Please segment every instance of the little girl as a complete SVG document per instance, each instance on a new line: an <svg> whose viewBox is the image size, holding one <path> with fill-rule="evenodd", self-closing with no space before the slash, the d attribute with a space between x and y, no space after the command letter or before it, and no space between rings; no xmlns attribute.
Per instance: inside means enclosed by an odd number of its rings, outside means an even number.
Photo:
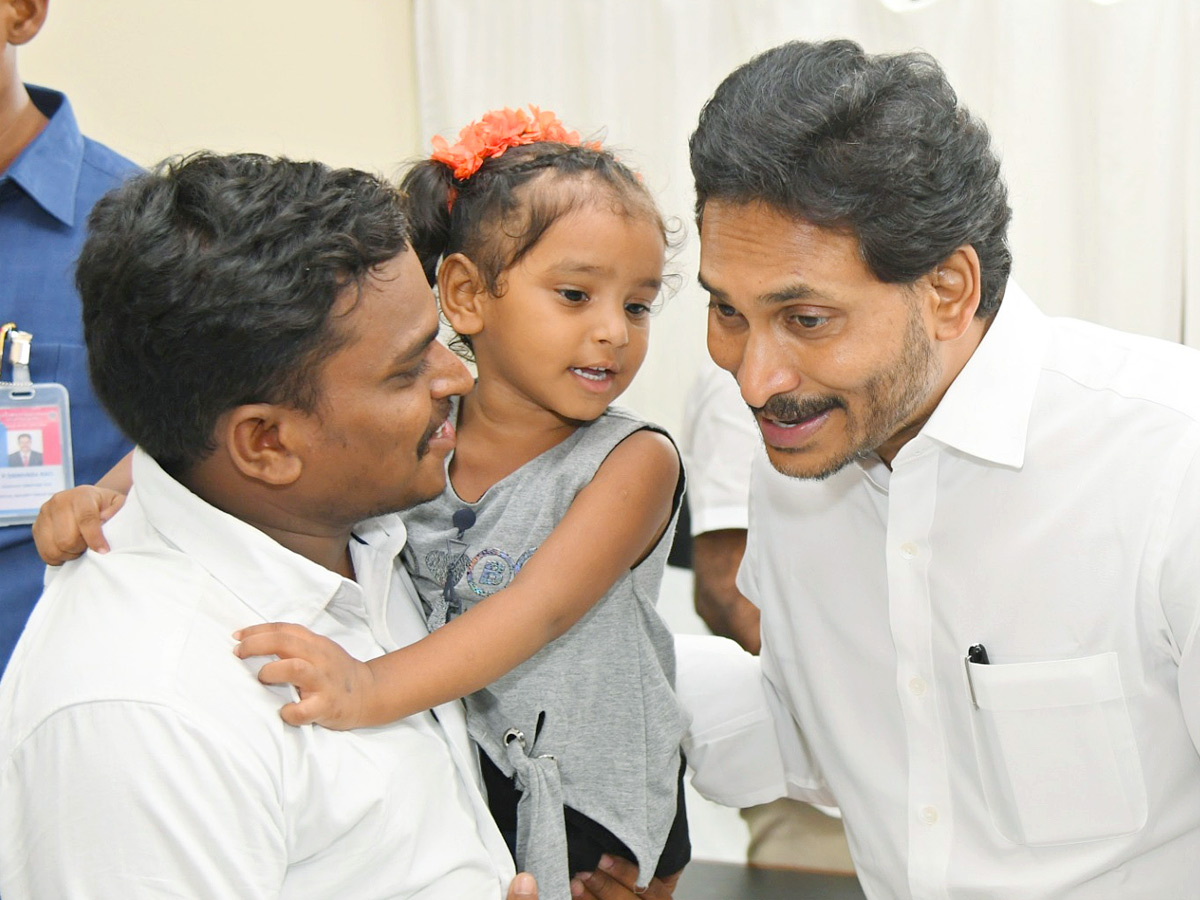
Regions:
<svg viewBox="0 0 1200 900"><path fill-rule="evenodd" d="M335 644L295 625L261 624L237 633L239 656L279 655L258 676L267 683L296 683L301 699L281 712L287 722L350 729L386 723L464 696L494 815L514 848L519 869L534 872L543 898L568 898L570 873L594 870L602 853L615 853L639 864L638 884L678 872L691 856L681 786L683 717L673 696L673 640L654 609L683 485L678 453L664 431L610 405L630 384L646 354L650 313L661 286L666 240L662 217L638 177L606 150L582 144L552 113L492 112L463 130L455 146L437 137L433 157L416 165L404 179L413 245L438 292L444 315L477 365L477 386L457 408L457 442L443 495L404 513L409 539L403 558L420 594L432 634L418 643L362 664Z"/></svg>
<svg viewBox="0 0 1200 900"><path fill-rule="evenodd" d="M681 869L690 854L679 783L683 721L673 696L673 638L654 610L682 485L678 453L662 431L610 405L627 388L647 353L650 311L660 290L666 242L662 218L639 178L604 149L584 146L549 113L495 112L463 130L456 146L436 138L433 158L417 164L404 179L412 243L438 290L443 313L476 363L478 383L457 409L457 442L443 495L404 514L409 539L403 558L424 603L432 634L417 644L364 664L319 650L308 659L328 672L294 679L301 693L296 720L349 728L391 721L468 694L469 728L479 745L491 804L503 831L515 826L517 866L533 872L546 897L567 897L569 873L594 869L602 852L615 852L640 864L639 885ZM240 655L298 652L272 642L269 627L243 631Z"/></svg>

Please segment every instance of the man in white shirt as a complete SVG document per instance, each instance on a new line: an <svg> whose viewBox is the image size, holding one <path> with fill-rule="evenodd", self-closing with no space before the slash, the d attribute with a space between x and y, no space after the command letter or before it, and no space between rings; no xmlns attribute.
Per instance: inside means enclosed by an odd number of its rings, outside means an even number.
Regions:
<svg viewBox="0 0 1200 900"><path fill-rule="evenodd" d="M761 646L759 609L737 590L735 578L746 547L751 462L764 451L755 420L740 397L737 383L728 373L706 360L687 394L680 444L688 477L687 502L690 514L695 611L714 634L731 638L752 654L758 654ZM847 872L854 870L838 810L783 797L740 810L750 832L746 857L751 864Z"/></svg>
<svg viewBox="0 0 1200 900"><path fill-rule="evenodd" d="M129 501L106 528L111 552L87 554L58 572L37 606L0 685L0 893L5 897L470 898L536 896L528 875L515 879L510 855L484 803L461 708L453 703L386 727L348 732L285 725L277 712L287 692L257 682L262 659L242 661L233 654L232 631L257 621L287 619L305 624L365 658L388 651L426 634L411 585L398 560L406 533L394 512L441 492L444 460L454 441L448 400L472 386L464 366L437 340L438 316L392 187L365 173L262 157L198 155L135 179L97 204L77 272L96 392L136 445ZM630 899L633 894L601 873L594 896Z"/></svg>
<svg viewBox="0 0 1200 900"><path fill-rule="evenodd" d="M685 404L683 430L678 437L688 479L686 498L692 542L691 564L694 576L694 604L696 612L714 634L733 639L750 653L757 654L760 646L759 609L738 592L734 579L745 549L750 463L762 447L755 421L740 398L736 380L706 359L688 391Z"/></svg>
<svg viewBox="0 0 1200 900"><path fill-rule="evenodd" d="M1200 873L1200 665L1195 638L1200 581L1200 353L1074 321L1047 319L1009 278L1007 195L984 126L961 108L936 62L923 54L871 57L851 42L789 43L761 55L729 76L706 106L690 145L701 231L700 278L711 296L708 341L715 362L734 373L763 435L767 459L753 471L748 547L738 584L762 612L763 668L791 796L820 800L830 788L841 806L860 881L871 898L1040 898L1097 900L1194 897Z"/></svg>

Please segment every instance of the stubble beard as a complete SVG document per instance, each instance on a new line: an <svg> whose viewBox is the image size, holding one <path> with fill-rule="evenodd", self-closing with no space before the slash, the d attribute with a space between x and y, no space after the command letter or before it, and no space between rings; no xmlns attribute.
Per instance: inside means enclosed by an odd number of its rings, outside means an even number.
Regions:
<svg viewBox="0 0 1200 900"><path fill-rule="evenodd" d="M774 468L782 474L807 480L825 480L852 463L868 456L914 421L918 412L928 399L941 374L941 366L914 303L911 308L899 357L885 368L869 377L861 389L865 402L862 416L856 416L850 403L842 396L830 395L799 400L783 395L772 397L763 408L768 415L790 421L809 417L829 409L841 409L846 418L845 432L851 444L845 452L817 469L805 468L801 462L789 457L805 453L803 449L767 448L769 458Z"/></svg>

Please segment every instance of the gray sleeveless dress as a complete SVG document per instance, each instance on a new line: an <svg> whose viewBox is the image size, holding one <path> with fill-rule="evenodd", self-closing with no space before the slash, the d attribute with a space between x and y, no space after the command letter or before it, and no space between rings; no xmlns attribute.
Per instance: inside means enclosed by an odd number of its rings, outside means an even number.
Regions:
<svg viewBox="0 0 1200 900"><path fill-rule="evenodd" d="M564 803L610 830L635 853L641 886L651 878L675 816L680 744L686 721L672 691L675 673L672 634L654 610L682 491L681 472L671 525L650 555L622 577L574 627L490 687L466 698L470 734L492 761L524 792L518 805L517 868L534 872L544 899L570 898L562 807ZM442 495L405 513L408 539L404 554L433 629L457 612L506 587L562 519L578 491L588 484L609 453L625 438L641 429L661 430L616 407L494 485L475 503L463 503L448 484Z"/></svg>

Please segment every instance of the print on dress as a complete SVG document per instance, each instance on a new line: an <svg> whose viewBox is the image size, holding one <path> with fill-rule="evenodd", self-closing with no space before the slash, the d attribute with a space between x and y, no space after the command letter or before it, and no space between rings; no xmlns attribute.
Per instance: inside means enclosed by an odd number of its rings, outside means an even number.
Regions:
<svg viewBox="0 0 1200 900"><path fill-rule="evenodd" d="M486 597L506 587L536 551L536 546L525 551L514 561L510 554L500 549L490 548L482 550L468 561L465 554L458 555L453 562L448 579L447 574L448 554L442 550L433 550L426 554L424 561L428 576L435 582L457 586L465 577L467 587L477 596Z"/></svg>

